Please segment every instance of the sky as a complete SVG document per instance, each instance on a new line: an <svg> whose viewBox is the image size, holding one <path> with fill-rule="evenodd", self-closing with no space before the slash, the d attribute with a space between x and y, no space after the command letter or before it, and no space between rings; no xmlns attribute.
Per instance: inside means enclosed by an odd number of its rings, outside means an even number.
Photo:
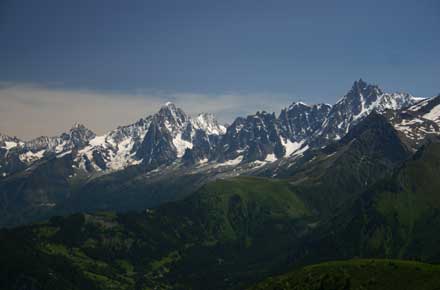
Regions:
<svg viewBox="0 0 440 290"><path fill-rule="evenodd" d="M221 122L232 122L234 118L262 110L277 112L294 101L333 103L347 92L355 80L360 78L378 85L386 91L405 91L421 97L429 97L440 93L440 0L383 0L259 1L162 0L158 1L42 0L38 1L0 0L0 132L26 139L42 135L56 135L69 129L74 122L80 122L98 133L103 133L118 126L131 123L158 110L163 102L172 101L189 113L213 112Z"/></svg>

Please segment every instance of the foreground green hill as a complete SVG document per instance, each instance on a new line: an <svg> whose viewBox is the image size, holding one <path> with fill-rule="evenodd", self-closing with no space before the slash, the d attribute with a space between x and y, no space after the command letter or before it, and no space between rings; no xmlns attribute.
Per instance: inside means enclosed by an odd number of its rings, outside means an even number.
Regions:
<svg viewBox="0 0 440 290"><path fill-rule="evenodd" d="M308 266L302 268L281 276L270 278L248 289L251 290L318 290L322 289L345 290L415 290L432 290L439 289L440 285L440 266L411 261L391 260L354 260L330 262Z"/></svg>
<svg viewBox="0 0 440 290"><path fill-rule="evenodd" d="M241 177L228 180L219 180L205 186L194 195L185 200L142 213L114 214L109 213L83 214L52 218L49 222L8 230L1 230L0 237L0 289L215 289L238 288L270 274L286 263L286 254L291 243L306 233L315 220L308 207L301 202L287 182L262 178Z"/></svg>

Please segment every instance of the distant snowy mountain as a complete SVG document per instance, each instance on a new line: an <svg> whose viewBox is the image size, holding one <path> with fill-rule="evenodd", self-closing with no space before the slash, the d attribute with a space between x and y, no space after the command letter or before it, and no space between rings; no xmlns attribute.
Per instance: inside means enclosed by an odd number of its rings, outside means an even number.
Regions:
<svg viewBox="0 0 440 290"><path fill-rule="evenodd" d="M237 118L228 128L225 135L221 138L220 143L211 159L220 162L225 162L232 161L238 163L245 163L258 161L258 166L263 162L272 162L278 159L290 156L302 148L306 148L308 140L316 130L320 128L331 107L330 105L322 104L310 106L303 103L294 103L287 108L283 109L277 118L274 113L258 112L254 115L250 115L245 118Z"/></svg>
<svg viewBox="0 0 440 290"><path fill-rule="evenodd" d="M88 129L83 125L79 124L75 124L69 131L58 136L54 137L48 137L44 136L28 141L24 141L6 136L1 137L0 146L0 156L2 157L0 160L0 175L4 177L8 175L16 172L24 168L45 157L48 157L63 153L81 149L89 143L89 141L95 137L95 133Z"/></svg>
<svg viewBox="0 0 440 290"><path fill-rule="evenodd" d="M154 115L140 120L134 124L118 128L105 135L96 137L90 141L90 144L80 151L76 160L79 163L77 167L92 171L119 170L128 166L142 164L148 167L155 167L164 164L169 164L183 157L187 149L191 149L200 139L206 136L217 136L225 132L224 126L220 125L211 114L200 114L195 118L191 118L182 110L171 103L167 103Z"/></svg>
<svg viewBox="0 0 440 290"><path fill-rule="evenodd" d="M11 137L6 135L0 134L0 179L12 173L14 173L25 168L26 166L20 159L18 154L16 152L15 148L20 147L18 146L23 146L24 143L16 137Z"/></svg>
<svg viewBox="0 0 440 290"><path fill-rule="evenodd" d="M238 118L227 128L227 132L221 139L214 154L208 159L220 162L246 163L255 161L266 162L272 162L278 159L298 154L311 147L321 147L335 140L341 139L349 130L353 126L374 111L382 114L389 110L397 111L409 107L422 99L404 93L384 93L377 85L371 85L359 80L354 83L350 91L339 101L333 106L326 104L308 105L301 102L296 102L283 109L278 117L273 114L262 112L242 118Z"/></svg>
<svg viewBox="0 0 440 290"><path fill-rule="evenodd" d="M279 113L258 112L244 117L238 117L228 126L221 126L211 114L189 115L171 103L167 103L154 114L129 125L119 127L105 134L98 136L83 125L76 124L67 132L55 137L41 137L28 141L0 134L0 189L2 216L0 223L12 224L41 219L60 212L116 209L122 211L156 206L162 203L182 198L212 180L245 175L261 175L269 177L290 177L294 172L301 182L310 182L312 187L319 186L315 193L320 194L319 185L314 182L319 175L344 169L338 182L329 181L337 190L348 174L352 174L362 187L374 182L370 177L394 162L403 160L406 154L440 138L440 96L428 99L419 99L404 93L386 93L376 86L359 80L355 82L347 94L333 106L325 104L310 105L300 102L294 102ZM363 160L370 170L358 171L357 160ZM350 168L357 168L353 173Z"/></svg>
<svg viewBox="0 0 440 290"><path fill-rule="evenodd" d="M322 104L310 105L300 102L295 102L283 109L277 117L274 113L261 112L245 117L238 117L227 128L219 123L212 114L201 113L193 118L171 103L167 103L155 114L141 119L133 124L119 127L103 135L98 136L81 124L76 124L67 132L55 137L40 137L30 141L24 141L0 134L0 178L5 177L27 168L40 160L51 158L59 158L69 155L72 160L72 168L85 174L106 173L122 170L130 166L142 166L145 171L177 163L188 166L204 164L210 164L214 166L233 166L244 164L260 166L283 158L295 156L310 148L321 147L344 136L352 126L368 116L373 111L390 116L394 126L415 144L419 144L426 134L439 134L439 97L425 100L403 93L385 93L377 86L358 80L353 85L349 92L334 105Z"/></svg>
<svg viewBox="0 0 440 290"><path fill-rule="evenodd" d="M422 100L410 107L402 111L397 111L389 118L396 129L404 135L412 146L416 148L425 141L428 137L436 137L440 136L440 95L429 99Z"/></svg>
<svg viewBox="0 0 440 290"><path fill-rule="evenodd" d="M420 99L405 93L384 93L378 86L369 84L360 79L354 83L350 91L333 106L323 124L321 129L316 132L315 136L331 140L337 140L343 137L349 130L351 126L357 123L368 115L373 111L383 113L387 110L400 110L416 103Z"/></svg>
<svg viewBox="0 0 440 290"><path fill-rule="evenodd" d="M201 113L195 118L191 120L191 122L195 129L201 130L205 132L209 135L223 135L226 131L226 127L218 123L213 114L203 113Z"/></svg>
<svg viewBox="0 0 440 290"><path fill-rule="evenodd" d="M74 160L76 168L82 169L88 172L112 170L119 170L131 165L135 165L141 163L135 156L137 150L140 146L150 123L151 123L151 116L144 119L141 119L135 123L130 125L118 127L118 128L104 135L98 136L90 140L89 144L77 152Z"/></svg>
<svg viewBox="0 0 440 290"><path fill-rule="evenodd" d="M301 102L291 104L288 108L283 109L280 114L279 119L282 131L284 136L288 137L291 142L300 142L311 137L318 129L322 128L322 125L331 110L331 105L325 104L320 104L311 106Z"/></svg>
<svg viewBox="0 0 440 290"><path fill-rule="evenodd" d="M285 152L279 133L279 123L274 113L258 112L254 115L250 115L245 118L237 118L228 128L225 135L221 138L220 143L211 159L221 162L232 160L243 162L249 162L257 160L274 159L279 158L284 156Z"/></svg>
<svg viewBox="0 0 440 290"><path fill-rule="evenodd" d="M202 144L204 139L213 141L220 135L225 133L226 128L218 123L212 114L202 113L193 119L172 103L167 103L154 115L141 119L133 124L122 126L103 135L98 136L81 124L76 124L67 132L55 137L41 137L28 141L24 141L4 135L0 135L0 152L1 162L0 173L3 177L29 166L39 160L44 158L53 156L60 157L71 154L73 158L74 168L87 172L114 171L123 169L129 166L142 164L158 166L164 164L168 164L183 157L187 149L193 148L194 144Z"/></svg>

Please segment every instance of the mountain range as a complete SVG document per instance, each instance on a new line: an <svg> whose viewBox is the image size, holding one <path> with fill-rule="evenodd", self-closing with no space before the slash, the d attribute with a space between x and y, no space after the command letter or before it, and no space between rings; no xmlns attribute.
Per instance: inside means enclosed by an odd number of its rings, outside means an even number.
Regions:
<svg viewBox="0 0 440 290"><path fill-rule="evenodd" d="M23 141L13 137L1 136L0 224L5 228L0 231L0 289L287 289L435 289L439 287L438 266L430 264L440 263L440 182L440 95L423 100L404 93L385 93L378 87L359 80L335 105L293 103L278 114L263 112L235 119L229 126L223 126L207 113L191 117L171 103L165 104L158 112L131 125L120 127L102 136L97 136L82 125L75 125L69 132L57 137L41 137L31 141Z"/></svg>
<svg viewBox="0 0 440 290"><path fill-rule="evenodd" d="M307 105L301 102L294 103L282 110L278 116L262 111L244 118L239 117L227 128L216 121L213 115L203 113L194 118L189 116L182 110L171 103L166 103L156 114L141 119L133 124L119 127L101 136L97 135L83 125L77 123L67 132L55 137L41 137L28 141L23 141L11 136L0 135L1 155L2 165L0 175L6 177L32 165L38 161L55 156L59 158L68 154L72 156L75 168L90 175L100 172L112 172L125 169L130 166L143 164L149 170L178 161L194 164L208 162L229 163L260 161L270 161L292 155L297 150L318 142L338 140L347 133L350 127L373 111L383 113L387 110L398 111L416 103L421 99L404 93L385 93L378 87L359 80L354 83L351 90L333 106L327 104ZM428 104L421 103L419 109L429 110ZM427 115L428 120L435 121ZM406 123L400 125L402 129Z"/></svg>
<svg viewBox="0 0 440 290"><path fill-rule="evenodd" d="M166 103L156 114L141 119L133 124L119 127L103 135L99 136L81 124L76 124L67 132L55 137L40 137L26 142L15 137L0 135L0 193L1 197L0 224L7 226L45 218L55 213L74 212L81 210L128 210L156 206L164 202L179 199L189 194L208 181L232 176L261 174L279 176L293 168L296 161L300 157L344 138L352 127L374 112L385 116L401 136L408 148L415 151L429 138L436 138L440 130L440 97L421 99L405 93L384 93L378 86L368 84L361 79L354 82L351 89L333 106L326 104L307 105L301 102L295 102L285 108L277 115L263 111L246 117L238 117L228 126L223 126L210 114L202 113L195 117L191 117L171 103Z"/></svg>

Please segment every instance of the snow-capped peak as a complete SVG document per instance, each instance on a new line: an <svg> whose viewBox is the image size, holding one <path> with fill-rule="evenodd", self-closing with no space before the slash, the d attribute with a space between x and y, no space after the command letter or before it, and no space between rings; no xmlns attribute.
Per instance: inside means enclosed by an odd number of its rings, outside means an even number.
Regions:
<svg viewBox="0 0 440 290"><path fill-rule="evenodd" d="M97 136L83 125L76 122L70 130L57 137L40 137L30 141L24 142L0 134L0 154L16 155L17 159L27 166L42 158L56 156L60 158L69 154L73 159L74 168L89 171L111 171L120 170L132 165L141 164L149 168L181 162L184 164L188 162L196 163L202 160L213 162L227 162L241 158L241 162L270 162L285 157L293 156L295 152L340 138L348 132L350 127L374 111L382 113L388 110L397 110L414 105L407 110L409 115L416 114L418 119L414 121L402 117L402 122L396 123L396 128L406 132L409 124L423 121L426 126L420 128L428 132L440 131L440 105L435 107L433 102L424 101L404 93L384 93L378 86L368 84L361 79L356 81L344 97L334 106L323 104L310 105L298 101L283 109L279 116L263 111L241 118L237 118L228 128L218 123L212 114L204 113L191 117L171 102L165 103L156 113L133 124L119 127L101 136Z"/></svg>
<svg viewBox="0 0 440 290"><path fill-rule="evenodd" d="M311 106L301 101L297 101L299 102L293 102L288 108L288 110L290 110L296 107L309 107Z"/></svg>
<svg viewBox="0 0 440 290"><path fill-rule="evenodd" d="M85 147L83 146L87 145L89 140L93 139L96 135L94 132L87 128L82 124L78 123L75 123L73 127L70 129L68 133L63 133L61 136L62 139L69 142L73 143L74 146L78 148Z"/></svg>
<svg viewBox="0 0 440 290"><path fill-rule="evenodd" d="M414 105L399 113L394 115L391 119L391 121L396 129L404 134L416 146L424 142L425 137L428 135L440 135L440 94L439 96L421 100L415 103Z"/></svg>
<svg viewBox="0 0 440 290"><path fill-rule="evenodd" d="M78 122L74 122L74 123L71 128L70 130L72 130L81 128L85 128L85 127L82 123Z"/></svg>
<svg viewBox="0 0 440 290"><path fill-rule="evenodd" d="M0 148L5 148L3 149L9 150L23 144L23 142L18 139L19 138L8 136L9 135L4 135L0 133Z"/></svg>
<svg viewBox="0 0 440 290"><path fill-rule="evenodd" d="M221 135L225 134L226 130L225 126L222 125L218 123L213 114L207 113L201 113L194 119L192 123L196 129L200 129L204 131L209 135Z"/></svg>
<svg viewBox="0 0 440 290"><path fill-rule="evenodd" d="M177 107L174 103L170 102L166 102L160 109L158 113L161 111L166 111L177 112L175 111L179 110L181 109Z"/></svg>
<svg viewBox="0 0 440 290"><path fill-rule="evenodd" d="M350 127L374 111L381 113L385 112L387 110L399 110L408 107L417 102L418 98L413 97L409 94L403 93L385 93L376 85L368 84L361 79L355 82L350 90L350 91L333 106L329 114L327 119L324 123L324 127L317 133L327 139L338 139L347 133Z"/></svg>
<svg viewBox="0 0 440 290"><path fill-rule="evenodd" d="M162 106L158 112L152 117L161 127L165 126L169 132L173 135L178 131L180 131L186 124L189 120L189 118L183 110L177 107L172 102L168 102L163 106Z"/></svg>

